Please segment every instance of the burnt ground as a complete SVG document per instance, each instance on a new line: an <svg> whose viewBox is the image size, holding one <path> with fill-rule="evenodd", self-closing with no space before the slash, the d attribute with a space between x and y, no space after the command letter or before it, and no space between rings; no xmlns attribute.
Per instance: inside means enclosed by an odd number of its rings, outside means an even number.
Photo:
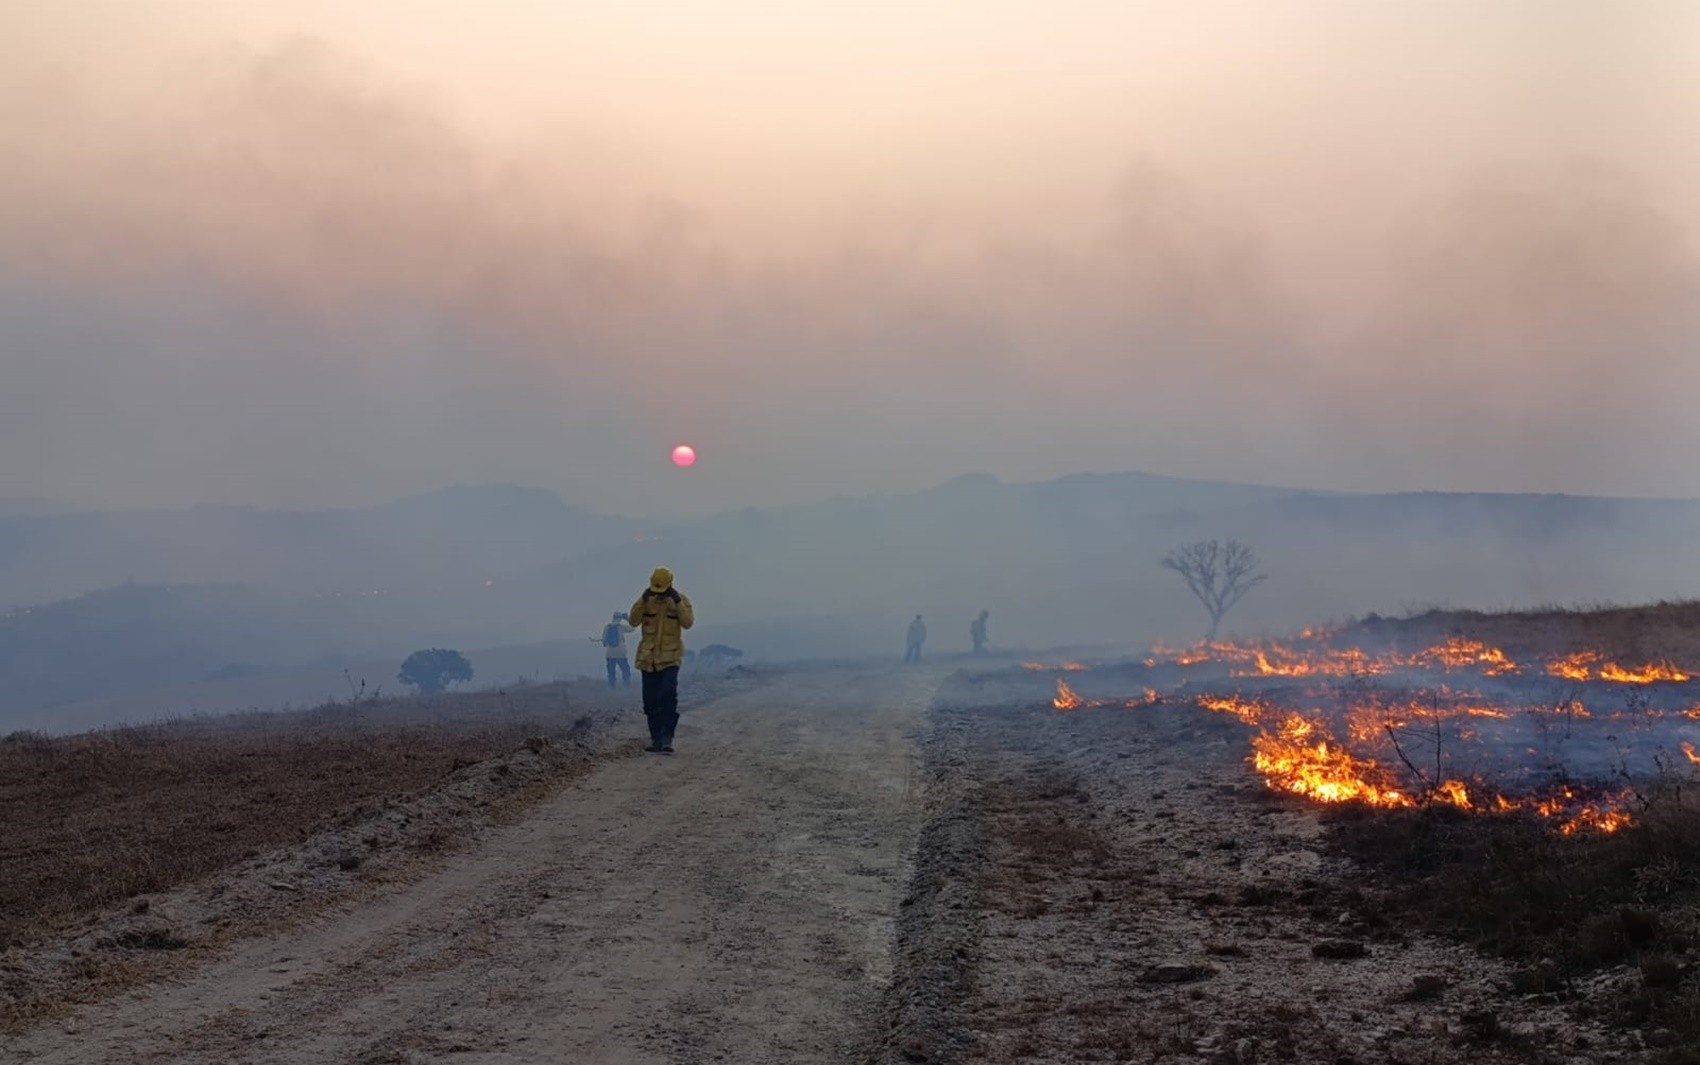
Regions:
<svg viewBox="0 0 1700 1065"><path fill-rule="evenodd" d="M1268 790L1245 763L1247 730L1233 718L1181 704L1057 712L1034 699L1002 705L987 680L961 674L941 690L928 751L932 800L903 921L886 1061L988 1062L1369 1063L1652 1061L1669 1052L1669 1031L1614 1024L1543 988L1520 987L1516 965L1381 912L1373 872L1339 856L1315 807Z"/></svg>

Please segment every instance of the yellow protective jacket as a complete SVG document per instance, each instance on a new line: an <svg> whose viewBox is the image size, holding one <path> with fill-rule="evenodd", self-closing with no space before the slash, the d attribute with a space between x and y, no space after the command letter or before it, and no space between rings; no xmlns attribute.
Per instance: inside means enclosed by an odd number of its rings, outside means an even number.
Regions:
<svg viewBox="0 0 1700 1065"><path fill-rule="evenodd" d="M628 616L642 631L634 663L640 671L654 672L682 665L684 660L683 631L694 626L694 610L689 599L670 587L666 592L646 591L632 606Z"/></svg>

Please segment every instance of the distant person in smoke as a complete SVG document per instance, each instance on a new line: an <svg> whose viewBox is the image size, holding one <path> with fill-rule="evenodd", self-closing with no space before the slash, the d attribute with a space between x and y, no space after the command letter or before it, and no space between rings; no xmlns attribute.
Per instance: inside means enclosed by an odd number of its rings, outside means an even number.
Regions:
<svg viewBox="0 0 1700 1065"><path fill-rule="evenodd" d="M678 685L680 670L686 658L682 632L694 626L694 611L690 600L673 587L673 575L668 568L654 569L648 586L632 607L628 616L642 631L636 655L636 665L640 672L643 706L651 737L649 752L671 754L678 717Z"/></svg>
<svg viewBox="0 0 1700 1065"><path fill-rule="evenodd" d="M973 648L973 655L982 656L989 654L988 625L989 611L983 610L971 624L970 631Z"/></svg>
<svg viewBox="0 0 1700 1065"><path fill-rule="evenodd" d="M615 612L610 623L605 626L599 639L605 651L607 681L610 689L615 689L617 675L622 675L625 687L631 686L631 669L624 635L637 629L629 624L629 616L622 612Z"/></svg>
<svg viewBox="0 0 1700 1065"><path fill-rule="evenodd" d="M905 663L919 662L926 638L927 632L921 615L917 614L909 626L907 631Z"/></svg>

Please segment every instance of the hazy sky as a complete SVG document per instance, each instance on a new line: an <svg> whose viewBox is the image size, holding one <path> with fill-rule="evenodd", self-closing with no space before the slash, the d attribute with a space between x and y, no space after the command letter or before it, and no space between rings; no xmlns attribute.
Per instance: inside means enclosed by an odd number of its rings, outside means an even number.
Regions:
<svg viewBox="0 0 1700 1065"><path fill-rule="evenodd" d="M504 479L554 488L598 509L655 513L919 487L967 470L1020 478L1120 469L1348 488L1443 488L1700 495L1700 118L1700 4L1673 2L1189 2L701 0L290 0L0 0L0 492L123 506L227 501L290 506L362 502L455 482ZM679 440L703 454L689 475L666 465Z"/></svg>

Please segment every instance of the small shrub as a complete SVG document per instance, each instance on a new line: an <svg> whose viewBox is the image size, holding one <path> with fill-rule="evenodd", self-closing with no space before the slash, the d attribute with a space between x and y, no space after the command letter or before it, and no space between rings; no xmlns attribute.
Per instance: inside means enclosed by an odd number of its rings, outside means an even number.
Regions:
<svg viewBox="0 0 1700 1065"><path fill-rule="evenodd" d="M441 648L433 648L414 652L403 662L397 678L403 683L415 688L421 695L439 694L453 684L470 682L474 674L471 664L459 651Z"/></svg>

